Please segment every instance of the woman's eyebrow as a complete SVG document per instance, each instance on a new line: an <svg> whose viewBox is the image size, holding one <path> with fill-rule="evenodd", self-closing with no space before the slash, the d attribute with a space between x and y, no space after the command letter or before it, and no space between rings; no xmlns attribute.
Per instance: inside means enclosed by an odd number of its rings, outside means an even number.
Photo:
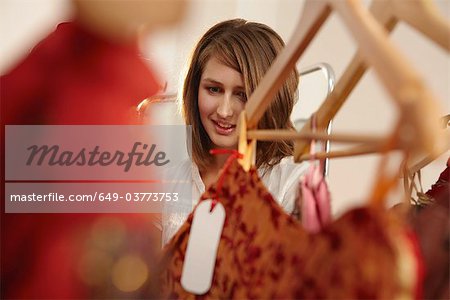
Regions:
<svg viewBox="0 0 450 300"><path fill-rule="evenodd" d="M210 78L206 78L201 81L206 81L210 83L221 85L222 85L222 83L216 80Z"/></svg>
<svg viewBox="0 0 450 300"><path fill-rule="evenodd" d="M205 78L201 80L203 81L201 82L206 82L214 84L223 86L223 83L220 82L211 78ZM245 88L244 87L239 85L240 86L236 86L235 89L240 90L245 90Z"/></svg>

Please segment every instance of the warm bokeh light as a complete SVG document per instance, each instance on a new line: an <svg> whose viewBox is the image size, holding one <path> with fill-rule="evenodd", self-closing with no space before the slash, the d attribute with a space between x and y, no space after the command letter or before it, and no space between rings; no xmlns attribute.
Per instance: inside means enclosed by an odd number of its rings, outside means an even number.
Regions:
<svg viewBox="0 0 450 300"><path fill-rule="evenodd" d="M118 262L114 266L112 272L112 281L116 288L124 292L131 292L135 291L141 287L145 282L148 278L149 273L148 268L146 264L139 256L135 255L127 255L120 258Z"/></svg>

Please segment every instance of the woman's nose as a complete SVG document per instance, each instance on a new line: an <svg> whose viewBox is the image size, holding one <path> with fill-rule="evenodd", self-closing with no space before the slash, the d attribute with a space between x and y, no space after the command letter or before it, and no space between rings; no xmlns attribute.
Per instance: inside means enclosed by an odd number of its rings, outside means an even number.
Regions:
<svg viewBox="0 0 450 300"><path fill-rule="evenodd" d="M231 102L231 96L226 94L224 94L224 95L221 100L220 100L216 111L218 115L222 118L227 118L232 116L233 112Z"/></svg>

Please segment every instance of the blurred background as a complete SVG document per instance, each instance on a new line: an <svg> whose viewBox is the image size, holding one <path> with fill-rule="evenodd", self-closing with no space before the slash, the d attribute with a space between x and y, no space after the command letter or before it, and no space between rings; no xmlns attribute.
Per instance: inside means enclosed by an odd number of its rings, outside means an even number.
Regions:
<svg viewBox="0 0 450 300"><path fill-rule="evenodd" d="M215 23L226 19L239 17L254 21L263 22L274 28L287 42L291 36L300 16L304 0L193 0L184 19L177 26L157 31L142 42L142 56L157 72L162 82L166 83L165 93L171 95L177 93L182 72L193 46L204 32ZM40 40L53 30L57 24L69 18L71 10L70 2L62 0L0 0L0 7L0 70L2 74L15 65ZM389 132L396 118L396 110L384 88L380 83L373 71L368 71L347 100L335 118L333 125L333 132L349 132L369 134L381 134ZM442 116L450 113L450 56L419 33L401 21L391 34L392 40L421 75L426 83L442 102ZM378 161L375 154L361 157L335 159L330 162L329 181L333 202L333 211L336 216L353 206L360 204L370 189L375 168ZM305 70L318 63L328 63L334 71L337 81L356 51L356 45L338 15L332 15L320 31L297 64L299 70ZM300 87L299 106L318 107L326 92L323 78L319 76L314 80L305 81ZM422 182L425 190L433 183L444 168L448 156L448 152L422 170ZM154 123L181 123L173 106L164 105L151 117ZM446 19L450 19L450 0L433 0ZM399 200L399 194L392 196L394 201ZM371 1L363 1L368 6Z"/></svg>

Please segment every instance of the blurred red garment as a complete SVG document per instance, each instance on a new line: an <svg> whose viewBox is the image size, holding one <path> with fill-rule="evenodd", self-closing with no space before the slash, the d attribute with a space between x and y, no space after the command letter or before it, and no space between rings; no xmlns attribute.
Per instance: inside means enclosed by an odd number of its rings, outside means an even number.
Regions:
<svg viewBox="0 0 450 300"><path fill-rule="evenodd" d="M157 82L151 71L139 55L137 44L115 44L89 32L76 23L64 23L59 25L56 30L34 48L28 56L16 67L1 78L2 119L4 124L125 124L136 123L129 114L131 108L146 98L155 94L158 88Z"/></svg>
<svg viewBox="0 0 450 300"><path fill-rule="evenodd" d="M420 242L420 248L423 254L425 264L424 299L449 299L450 295L450 277L449 273L450 259L450 180L450 157L447 162L446 167L440 174L439 178L425 194L432 198L432 202L411 213L411 222Z"/></svg>
<svg viewBox="0 0 450 300"><path fill-rule="evenodd" d="M132 110L140 101L155 94L158 88L157 80L139 54L137 44L116 44L88 31L75 21L58 25L57 29L37 45L24 60L0 78L2 128L1 133L2 164L1 169L2 182L1 227L1 298L82 298L86 296L80 281L75 278L76 264L83 246L78 236L91 224L102 215L96 214L4 214L5 172L5 125L27 124L32 125L93 124L137 124L138 121ZM124 222L137 227L143 225L135 215L115 215Z"/></svg>
<svg viewBox="0 0 450 300"><path fill-rule="evenodd" d="M428 196L441 202L441 206L442 205L448 209L449 208L450 190L449 184L450 180L450 157L449 157L446 164L446 168L440 174L438 179L431 187L426 193Z"/></svg>

